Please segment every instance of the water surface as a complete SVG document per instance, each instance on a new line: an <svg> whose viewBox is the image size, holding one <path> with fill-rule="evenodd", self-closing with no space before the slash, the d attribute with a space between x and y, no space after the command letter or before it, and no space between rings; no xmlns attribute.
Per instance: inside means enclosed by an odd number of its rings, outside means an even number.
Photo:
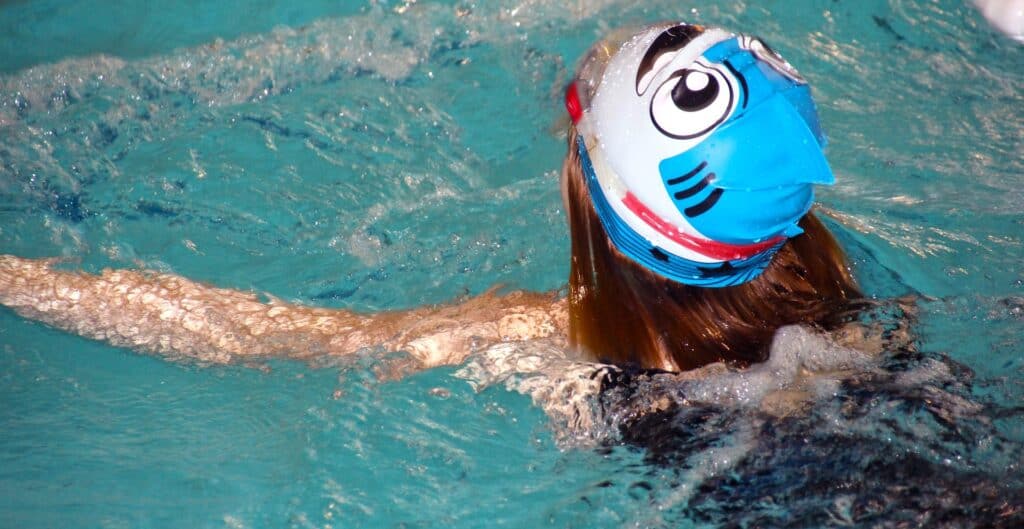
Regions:
<svg viewBox="0 0 1024 529"><path fill-rule="evenodd" d="M678 18L758 34L800 69L813 85L838 183L817 193L869 296L917 296L917 356L891 351L880 374L855 378L815 401L806 413L780 420L726 404L697 405L596 449L559 445L556 428L528 398L496 386L478 392L443 368L389 383L376 380L373 360L317 367L283 361L215 367L168 362L72 337L0 310L0 525L14 527L475 527L764 526L1012 524L1021 517L1024 371L1024 157L1024 48L990 30L966 2L947 0L625 2L302 2L190 2L156 6L101 0L86 2L7 2L0 11L0 250L27 257L67 256L74 268L145 267L308 304L370 311L441 302L496 286L554 291L566 284L568 248L556 177L564 147L561 93L576 59L603 31L623 24Z"/></svg>

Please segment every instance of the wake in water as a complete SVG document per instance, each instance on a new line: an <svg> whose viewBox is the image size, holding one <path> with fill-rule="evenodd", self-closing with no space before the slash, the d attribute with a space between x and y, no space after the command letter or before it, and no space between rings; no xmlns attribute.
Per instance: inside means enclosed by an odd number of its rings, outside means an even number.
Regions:
<svg viewBox="0 0 1024 529"><path fill-rule="evenodd" d="M38 66L0 78L0 192L4 241L44 255L106 254L98 261L185 273L214 270L213 280L247 288L254 285L316 302L390 307L477 288L462 274L471 269L485 286L506 279L501 266L528 278L545 268L538 255L552 252L549 233L479 226L537 214L523 211L553 182L542 170L507 171L506 160L533 157L550 113L525 114L510 122L484 110L522 102L523 108L554 107L574 45L565 36L587 40L609 21L678 12L678 2L629 7L625 2L553 2L537 0L506 6L445 6L411 2L386 10L215 42L136 61L99 55ZM999 400L999 380L975 379L965 364L906 345L866 355L806 329L788 328L778 336L770 362L745 371L713 366L695 376L602 367L573 361L556 343L504 344L480 351L458 373L480 390L493 385L530 395L548 414L561 446L614 459L640 453L648 480L609 478L598 485L613 508L631 500L641 506L640 526L703 524L718 526L1019 527L1024 524L1019 391ZM859 249L861 279L876 292L957 288L1004 291L1019 270L1019 77L1006 72L1016 58L964 33L971 19L941 3L878 2L859 10L838 2L821 16L776 26L793 6L708 5L706 21L782 35L782 49L801 54L805 38L812 44L801 63L812 64L833 139L831 154L844 176L832 197L850 247ZM1010 384L1019 378L1019 300L986 305L960 300L951 312L962 313L970 336L1001 333ZM427 87L427 81L483 64L494 67L485 74L456 78L517 91L447 106L436 101L458 86ZM226 243L247 267L234 279L216 274L234 267L206 258ZM268 261L291 277L299 269L310 278L267 288ZM505 134L482 149L468 141L500 124ZM274 174L254 159L280 157L297 166ZM488 207L457 223L442 214L485 202ZM441 226L435 240L406 228L425 219ZM956 344L955 358L995 354ZM236 142L192 145L196 136L235 138ZM907 277L920 262L931 259L921 277ZM242 196L263 194L267 201L244 205ZM340 173L337 184L320 185L329 171ZM430 152L408 151L406 145L431 144ZM581 501L599 504L602 497L586 491ZM241 142L253 149L226 156ZM889 265L904 275L883 279ZM889 87L886 93L861 90L863 86ZM977 314L990 308L999 318Z"/></svg>

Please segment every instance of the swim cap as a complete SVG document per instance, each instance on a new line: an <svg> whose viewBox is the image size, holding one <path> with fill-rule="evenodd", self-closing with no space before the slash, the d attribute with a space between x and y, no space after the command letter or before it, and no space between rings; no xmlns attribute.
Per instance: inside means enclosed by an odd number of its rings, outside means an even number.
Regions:
<svg viewBox="0 0 1024 529"><path fill-rule="evenodd" d="M578 130L577 145L591 200L606 232L620 252L657 274L682 283L708 287L724 287L743 283L758 277L787 238L802 233L797 224L813 203L813 184L832 184L835 180L821 150L825 142L806 80L787 62L759 39L696 25L662 23L629 35L620 32L595 45L581 63L566 93L566 106Z"/></svg>

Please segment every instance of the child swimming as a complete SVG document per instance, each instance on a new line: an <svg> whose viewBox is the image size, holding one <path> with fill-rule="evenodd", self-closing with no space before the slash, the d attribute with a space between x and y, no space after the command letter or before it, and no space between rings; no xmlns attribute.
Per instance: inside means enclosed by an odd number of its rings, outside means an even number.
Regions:
<svg viewBox="0 0 1024 529"><path fill-rule="evenodd" d="M793 323L832 329L847 320L852 303L859 295L840 247L810 210L814 184L830 184L833 178L821 150L824 140L806 82L789 63L757 39L695 25L659 23L634 34L619 32L591 48L567 93L567 106L573 120L561 183L573 241L568 298L533 293L489 294L451 305L369 315L273 302L262 304L254 294L208 287L174 275L120 270L93 275L55 270L51 261L1 258L0 301L27 317L82 335L146 352L224 362L244 356L288 356L347 355L368 347L408 351L422 367L461 363L471 352L501 342L561 338L584 359L678 372L718 362L741 365L764 361L774 332Z"/></svg>
<svg viewBox="0 0 1024 529"><path fill-rule="evenodd" d="M303 359L405 351L415 368L460 364L455 374L476 387L499 384L528 395L551 416L557 436L564 442L642 447L645 461L677 468L671 493L645 502L653 526L666 525L652 518L674 512L687 520L724 520L736 526L853 526L1020 527L1020 481L1000 479L999 471L1020 463L1013 450L989 450L974 458L968 447L1002 440L955 364L920 356L896 324L879 331L858 321L861 299L840 246L810 210L814 187L833 181L821 151L824 143L806 82L793 68L759 40L693 25L666 23L608 37L588 52L566 94L571 120L561 182L572 242L568 295L494 292L444 306L371 314L302 306L205 285L173 274L109 269L97 275L61 270L54 261L0 256L0 302L22 315L77 334L143 352L218 364L269 355ZM630 485L607 482L615 493ZM894 420L893 409L911 410Z"/></svg>
<svg viewBox="0 0 1024 529"><path fill-rule="evenodd" d="M237 362L260 356L307 358L406 351L415 368L458 363L456 374L476 387L498 384L530 395L553 419L555 435L568 443L597 444L599 457L615 458L638 446L654 488L611 474L578 493L598 507L602 497L634 495L644 517L629 525L659 526L700 524L730 526L1021 527L1020 459L998 410L988 410L971 387L969 370L937 355L919 355L905 339L850 321L861 303L841 250L808 207L811 187L831 181L821 164L821 141L801 76L758 41L690 25L664 24L600 42L582 63L567 101L573 119L562 181L573 242L568 294L494 293L439 307L373 314L299 306L247 293L210 287L175 275L121 270L92 275L62 270L51 261L0 257L0 301L22 314L72 332L142 351L208 362Z"/></svg>

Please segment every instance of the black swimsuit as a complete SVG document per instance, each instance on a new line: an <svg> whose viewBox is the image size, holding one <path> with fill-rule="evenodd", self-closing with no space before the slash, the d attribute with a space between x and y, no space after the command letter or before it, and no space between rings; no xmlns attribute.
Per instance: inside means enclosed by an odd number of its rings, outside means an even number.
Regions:
<svg viewBox="0 0 1024 529"><path fill-rule="evenodd" d="M600 450L612 458L623 446L630 452L638 449L651 474L676 473L679 485L693 488L684 501L672 505L662 518L670 522L697 521L721 527L821 527L840 525L894 527L1024 527L1024 473L1019 445L998 430L986 406L972 394L970 370L942 357L902 349L888 354L879 367L840 378L833 395L806 400L798 411L779 417L750 406L695 401L686 397L695 384L658 371L610 368L604 371L598 407L604 421L619 433L616 439L605 442ZM643 480L630 479L628 483L605 482L605 487L621 487L623 493L658 489ZM727 466L708 464L718 452L738 455ZM1024 414L1021 408L1000 413Z"/></svg>

